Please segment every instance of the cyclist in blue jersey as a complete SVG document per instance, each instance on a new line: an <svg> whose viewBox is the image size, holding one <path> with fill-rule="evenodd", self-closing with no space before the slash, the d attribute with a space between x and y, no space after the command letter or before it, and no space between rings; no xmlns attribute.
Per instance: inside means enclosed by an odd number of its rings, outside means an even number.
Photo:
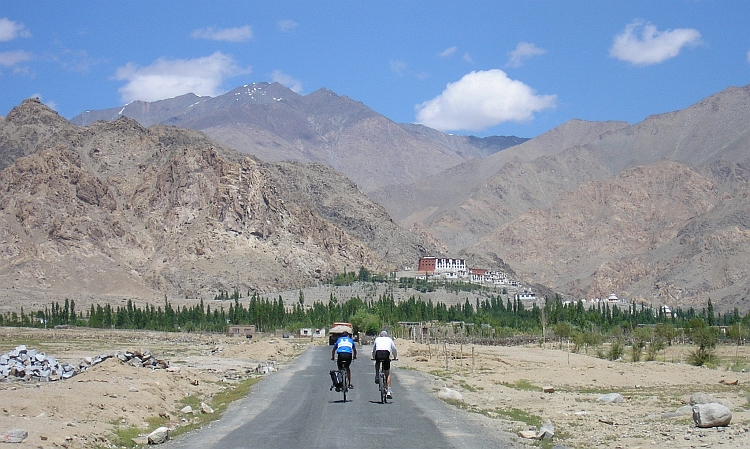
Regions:
<svg viewBox="0 0 750 449"><path fill-rule="evenodd" d="M349 384L350 389L354 387L351 380L351 371L349 367L353 359L357 359L357 349L354 341L348 332L344 331L342 336L338 338L332 349L331 360L334 360L336 354L338 355L337 364L339 371L346 365Z"/></svg>

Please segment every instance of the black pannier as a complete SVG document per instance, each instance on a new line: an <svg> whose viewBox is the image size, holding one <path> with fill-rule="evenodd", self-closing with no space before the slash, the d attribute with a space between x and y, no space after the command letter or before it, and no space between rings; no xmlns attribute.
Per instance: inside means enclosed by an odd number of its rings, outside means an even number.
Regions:
<svg viewBox="0 0 750 449"><path fill-rule="evenodd" d="M331 370L330 373L331 379L334 387L338 389L342 388L343 386L343 377L341 371L337 370Z"/></svg>

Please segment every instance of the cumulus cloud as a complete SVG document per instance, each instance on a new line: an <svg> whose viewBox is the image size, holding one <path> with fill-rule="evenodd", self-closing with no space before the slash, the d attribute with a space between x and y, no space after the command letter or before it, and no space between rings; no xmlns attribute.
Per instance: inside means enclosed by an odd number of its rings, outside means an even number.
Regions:
<svg viewBox="0 0 750 449"><path fill-rule="evenodd" d="M455 45L444 50L437 55L442 58L447 58L452 56L457 51L457 47Z"/></svg>
<svg viewBox="0 0 750 449"><path fill-rule="evenodd" d="M524 60L528 59L534 56L545 54L547 52L545 49L537 47L534 43L519 42L514 50L508 53L509 57L508 63L505 65L511 67L519 67L523 65Z"/></svg>
<svg viewBox="0 0 750 449"><path fill-rule="evenodd" d="M26 30L24 24L9 20L9 19L4 17L0 19L0 42L5 42L10 41L18 37L30 37L30 31Z"/></svg>
<svg viewBox="0 0 750 449"><path fill-rule="evenodd" d="M637 20L626 25L624 32L615 36L613 45L610 50L611 56L623 61L629 62L635 65L645 66L660 63L678 55L684 46L696 46L702 44L701 35L696 29L678 29L662 31L658 31L655 25Z"/></svg>
<svg viewBox="0 0 750 449"><path fill-rule="evenodd" d="M300 81L286 74L279 70L276 70L272 73L271 78L272 82L277 82L288 88L298 94L302 91L302 85Z"/></svg>
<svg viewBox="0 0 750 449"><path fill-rule="evenodd" d="M215 96L222 93L221 86L225 78L250 73L250 68L241 68L232 57L217 51L210 56L193 59L170 59L161 58L148 66L140 67L130 62L124 66L117 68L114 78L118 80L123 80L127 82L119 91L122 100L127 103L135 100L154 101L177 96L188 93L193 93L200 96Z"/></svg>
<svg viewBox="0 0 750 449"><path fill-rule="evenodd" d="M433 99L415 106L417 122L441 131L458 130L480 131L507 121L522 122L531 120L535 112L555 107L556 95L539 95L530 87L519 81L510 79L503 70L494 69L486 71L472 71L457 82L448 84L443 92Z"/></svg>
<svg viewBox="0 0 750 449"><path fill-rule="evenodd" d="M218 41L237 42L242 42L252 39L253 35L251 27L248 25L233 28L215 29L211 27L194 30L191 34L191 37L198 39L206 39Z"/></svg>
<svg viewBox="0 0 750 449"><path fill-rule="evenodd" d="M297 27L299 25L294 20L290 20L289 19L285 20L280 20L277 22L277 26L279 30L283 32L287 32L291 31Z"/></svg>

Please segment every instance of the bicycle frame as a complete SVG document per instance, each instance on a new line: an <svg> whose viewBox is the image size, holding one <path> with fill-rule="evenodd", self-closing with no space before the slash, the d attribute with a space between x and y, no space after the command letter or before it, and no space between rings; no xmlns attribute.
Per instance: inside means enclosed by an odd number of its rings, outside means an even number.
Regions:
<svg viewBox="0 0 750 449"><path fill-rule="evenodd" d="M340 371L342 375L342 379L343 385L342 390L343 394L344 402L346 402L346 398L349 387L348 372L348 368L344 366Z"/></svg>
<svg viewBox="0 0 750 449"><path fill-rule="evenodd" d="M383 404L387 403L387 375L381 364L381 368L378 374L379 378L379 387L381 403Z"/></svg>

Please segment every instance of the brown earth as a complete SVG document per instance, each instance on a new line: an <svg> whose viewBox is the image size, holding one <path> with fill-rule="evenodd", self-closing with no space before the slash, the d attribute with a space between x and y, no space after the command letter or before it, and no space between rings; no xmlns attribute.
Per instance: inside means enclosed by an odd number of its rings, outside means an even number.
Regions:
<svg viewBox="0 0 750 449"><path fill-rule="evenodd" d="M750 348L719 347L720 362L712 369L689 366L684 360L693 347L688 345L672 345L652 362L606 361L585 353L575 354L554 344L501 347L422 344L397 338L400 355L394 373L406 368L429 373L437 395L445 387L459 392L463 399L448 402L463 411L483 414L514 435L523 430L537 430L541 422L550 421L556 430L553 443L572 448L610 447L614 448L659 446L673 448L720 446L726 448L750 447L749 374L741 371L750 361ZM216 335L86 330L82 329L40 330L0 328L0 354L22 344L77 366L84 357L127 350L144 349L169 361L172 371L130 367L112 358L67 380L47 383L17 381L0 383L0 434L16 428L28 430L28 437L14 448L76 448L113 446L117 441L112 431L137 427L142 435L158 421L174 429L199 421L199 415L179 413L186 403L206 403L218 409L222 392L230 391L244 380L263 375L255 371L260 366L275 366L280 370L310 344L310 340L263 337L250 340ZM698 429L688 413L670 419L661 416L688 404L691 393L707 393L732 409L732 423L726 428ZM602 394L621 393L625 402L608 405L597 400ZM555 392L543 393L544 387L552 387ZM524 440L539 445L537 440Z"/></svg>

